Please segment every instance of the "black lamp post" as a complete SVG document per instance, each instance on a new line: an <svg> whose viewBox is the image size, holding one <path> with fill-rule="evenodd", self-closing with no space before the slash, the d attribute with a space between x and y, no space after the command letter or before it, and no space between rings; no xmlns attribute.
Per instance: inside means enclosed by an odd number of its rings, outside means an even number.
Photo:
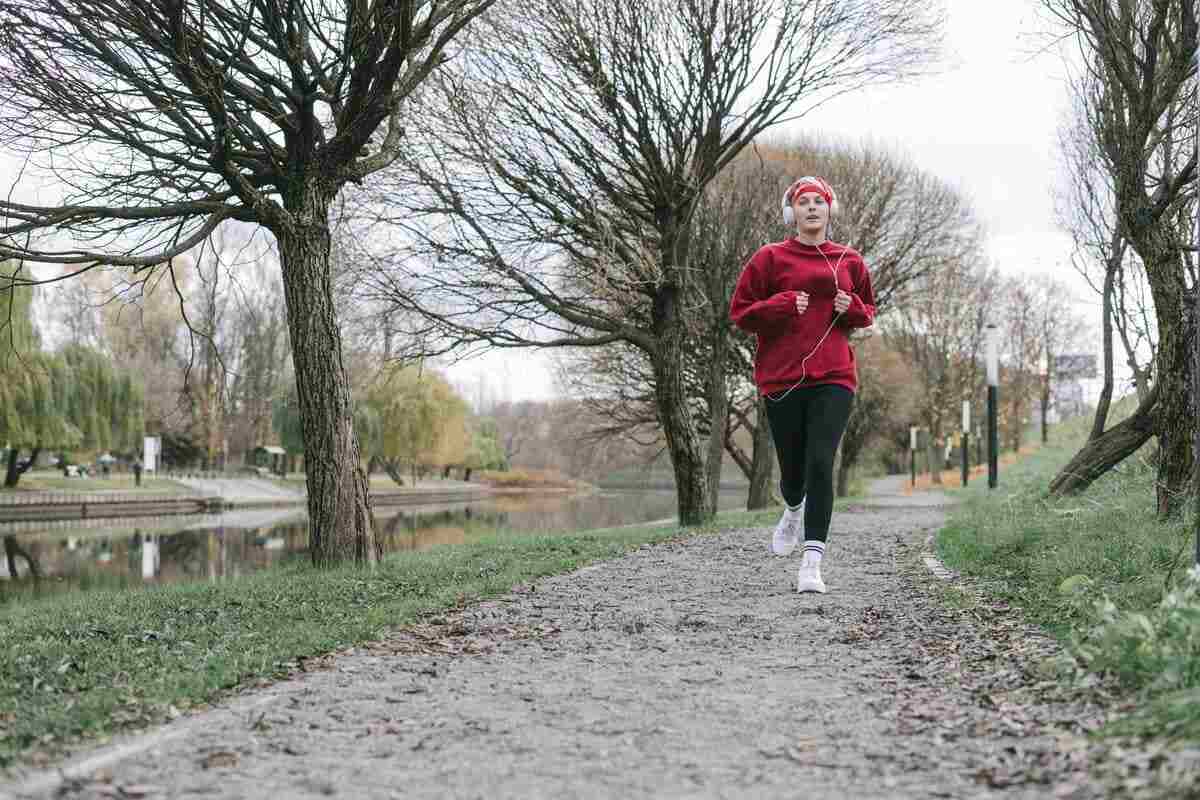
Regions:
<svg viewBox="0 0 1200 800"><path fill-rule="evenodd" d="M916 476L916 460L915 462L918 438L918 428L915 426L910 426L910 460L911 486L915 488Z"/></svg>
<svg viewBox="0 0 1200 800"><path fill-rule="evenodd" d="M962 473L961 478L963 487L968 486L969 474L969 442L970 420L970 400L963 400L962 405L961 448Z"/></svg>
<svg viewBox="0 0 1200 800"><path fill-rule="evenodd" d="M988 487L993 490L998 484L998 461L999 439L997 411L998 407L999 361L999 327L992 323L986 326L985 334L986 338L987 403L988 449Z"/></svg>

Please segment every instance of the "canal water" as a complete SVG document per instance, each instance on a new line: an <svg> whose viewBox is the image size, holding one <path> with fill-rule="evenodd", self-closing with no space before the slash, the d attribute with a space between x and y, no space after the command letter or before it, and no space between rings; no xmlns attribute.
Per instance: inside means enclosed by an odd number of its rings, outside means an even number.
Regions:
<svg viewBox="0 0 1200 800"><path fill-rule="evenodd" d="M33 581L23 557L16 560L21 577L13 581L0 554L0 603L29 592L119 588L180 581L218 580L246 574L293 559L307 557L308 533L307 514L302 506L284 508L252 509L209 515L187 515L45 523L44 527L25 522L18 526L0 523L0 537L9 538L34 561L42 580ZM671 518L677 511L674 491L598 491L580 494L528 494L496 496L468 503L376 508L376 527L386 551L419 550L443 544L462 544L487 535L573 532ZM723 509L744 508L745 490L721 492L718 506Z"/></svg>

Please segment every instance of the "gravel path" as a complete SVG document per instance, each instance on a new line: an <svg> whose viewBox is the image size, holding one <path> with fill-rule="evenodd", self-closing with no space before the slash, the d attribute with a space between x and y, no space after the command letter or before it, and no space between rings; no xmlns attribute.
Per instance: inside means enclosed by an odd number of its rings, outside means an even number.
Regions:
<svg viewBox="0 0 1200 800"><path fill-rule="evenodd" d="M658 545L397 631L384 641L329 658L330 666L237 698L221 708L179 720L148 737L127 741L127 756L67 784L10 786L13 797L398 798L568 797L1075 798L1102 796L1089 779L1080 733L1099 722L1099 712L1037 677L1037 666L1055 647L996 603L954 611L938 598L944 584L921 562L927 534L943 522L942 496L885 494L898 488L884 483L878 495L835 517L824 569L828 596L795 594L797 560L769 557L767 529L737 530Z"/></svg>
<svg viewBox="0 0 1200 800"><path fill-rule="evenodd" d="M191 478L182 477L173 479L178 483L183 484L193 491L207 497L220 497L231 502L262 501L282 501L303 502L304 494L301 488L294 489L272 481L250 478Z"/></svg>

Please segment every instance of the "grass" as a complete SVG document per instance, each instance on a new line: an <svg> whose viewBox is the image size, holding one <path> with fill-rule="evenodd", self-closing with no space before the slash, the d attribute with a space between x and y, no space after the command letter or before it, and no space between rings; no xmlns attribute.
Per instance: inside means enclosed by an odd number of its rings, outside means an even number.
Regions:
<svg viewBox="0 0 1200 800"><path fill-rule="evenodd" d="M571 479L556 471L550 470L515 469L507 471L485 470L476 471L475 476L477 481L497 488L563 489L577 489L588 488L586 483Z"/></svg>
<svg viewBox="0 0 1200 800"><path fill-rule="evenodd" d="M14 489L0 489L0 492L13 493L50 491L82 493L102 491L117 491L145 493L192 493L190 488L171 479L143 475L141 488L136 486L132 474L113 474L108 477L71 478L63 477L60 472L40 471L25 474Z"/></svg>
<svg viewBox="0 0 1200 800"><path fill-rule="evenodd" d="M1080 419L1053 428L1052 442L1000 471L998 489L987 491L985 481L975 481L968 489L951 489L962 501L937 539L940 556L948 565L978 579L984 588L1007 599L1061 639L1075 657L1076 674L1093 673L1140 697L1141 712L1111 727L1109 733L1155 732L1185 739L1200 739L1200 669L1185 671L1174 684L1162 679L1165 664L1200 662L1200 605L1168 609L1163 603L1169 592L1181 592L1194 552L1192 512L1170 522L1156 522L1153 442L1077 496L1050 499L1045 491L1051 479L1085 441L1091 419ZM1128 401L1117 408L1112 424L1133 409Z"/></svg>
<svg viewBox="0 0 1200 800"><path fill-rule="evenodd" d="M202 705L239 686L286 676L302 660L377 638L385 629L416 620L421 614L504 593L513 586L621 554L640 545L668 540L681 534L677 525L637 526L555 536L494 536L464 545L442 546L426 551L392 553L373 569L314 570L305 561L219 583L196 583L56 595L0 606L0 769L20 761L44 762L82 741L103 739L119 731L160 722L176 711ZM690 535L735 527L772 524L778 511L721 513L711 525L686 532Z"/></svg>

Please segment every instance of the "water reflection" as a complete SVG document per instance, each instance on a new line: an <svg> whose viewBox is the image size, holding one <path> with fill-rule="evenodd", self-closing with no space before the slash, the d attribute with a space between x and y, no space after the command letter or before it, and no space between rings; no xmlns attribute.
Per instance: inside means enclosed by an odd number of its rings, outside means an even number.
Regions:
<svg viewBox="0 0 1200 800"><path fill-rule="evenodd" d="M241 510L218 515L192 515L50 523L43 527L19 522L20 532L5 531L6 523L0 523L5 546L6 569L0 569L0 603L29 594L102 588L123 588L166 582L216 580L234 577L307 556L308 528L304 508ZM571 532L673 517L676 499L672 492L643 491L499 496L476 502L433 506L376 507L375 523L385 551L419 550L443 544L460 544L490 534ZM744 492L729 492L720 497L721 508L737 507L744 502Z"/></svg>

